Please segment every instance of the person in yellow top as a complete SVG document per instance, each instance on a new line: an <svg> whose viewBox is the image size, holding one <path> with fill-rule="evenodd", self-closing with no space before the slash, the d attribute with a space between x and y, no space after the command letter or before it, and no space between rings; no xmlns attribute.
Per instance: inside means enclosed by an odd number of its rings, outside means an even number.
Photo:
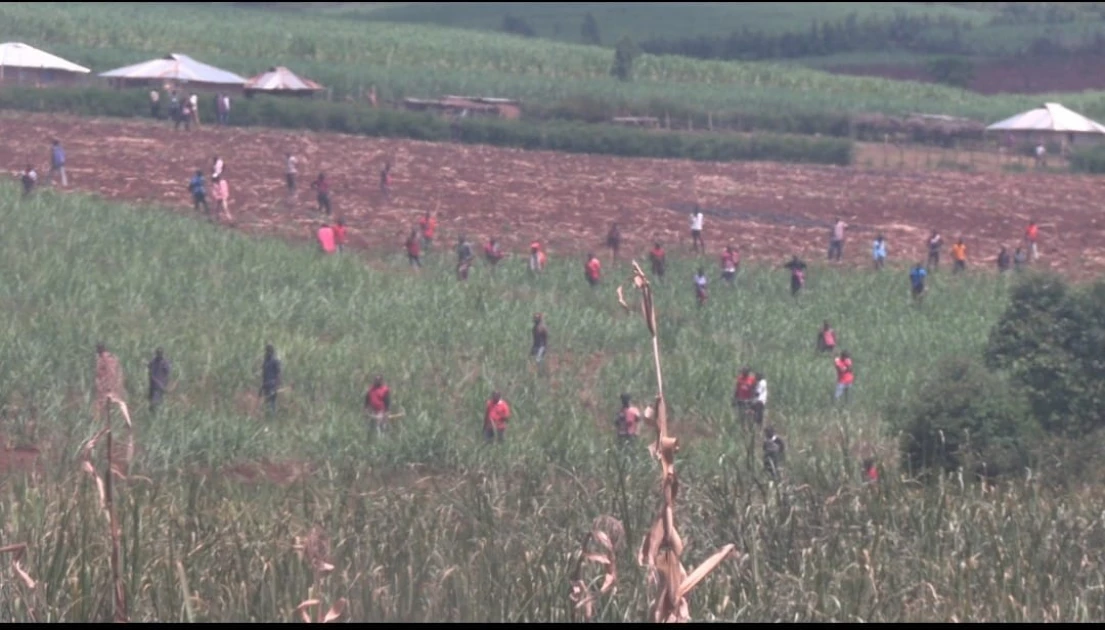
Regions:
<svg viewBox="0 0 1105 630"><path fill-rule="evenodd" d="M960 237L951 249L951 253L954 263L953 274L966 270L967 254L967 250L966 246Z"/></svg>

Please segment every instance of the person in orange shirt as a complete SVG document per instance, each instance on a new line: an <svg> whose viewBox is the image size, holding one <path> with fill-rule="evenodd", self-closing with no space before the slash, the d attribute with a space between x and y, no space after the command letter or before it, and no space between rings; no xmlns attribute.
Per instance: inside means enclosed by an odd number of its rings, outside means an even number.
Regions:
<svg viewBox="0 0 1105 630"><path fill-rule="evenodd" d="M431 211L427 210L424 216L419 221L419 228L421 232L422 244L424 248L428 250L431 246L436 232L437 222L436 218L432 215Z"/></svg>
<svg viewBox="0 0 1105 630"><path fill-rule="evenodd" d="M662 279L665 271L666 255L661 243L658 240L650 252L650 259L652 272L658 279Z"/></svg>
<svg viewBox="0 0 1105 630"><path fill-rule="evenodd" d="M387 432L389 425L390 399L390 389L385 383L383 377L378 375L374 380L365 397L365 410L373 421L375 429L377 433Z"/></svg>
<svg viewBox="0 0 1105 630"><path fill-rule="evenodd" d="M496 440L500 443L504 442L504 437L507 424L511 416L511 411L508 404L501 397L498 391L492 393L491 398L487 401L485 415L483 432L485 440L490 443Z"/></svg>
<svg viewBox="0 0 1105 630"><path fill-rule="evenodd" d="M826 320L818 334L817 341L817 352L834 352L836 345L835 333L831 327L829 321Z"/></svg>
<svg viewBox="0 0 1105 630"><path fill-rule="evenodd" d="M485 258L492 267L496 266L498 262L502 260L503 254L496 239L491 238L485 246L484 248Z"/></svg>
<svg viewBox="0 0 1105 630"><path fill-rule="evenodd" d="M849 401L851 388L854 382L854 376L852 360L848 351L842 351L838 358L835 359L835 366L837 373L837 384L834 396L834 401L844 397L846 403Z"/></svg>
<svg viewBox="0 0 1105 630"><path fill-rule="evenodd" d="M601 264L597 257L592 253L588 254L588 259L585 265L585 275L588 282L592 287L597 287L600 281L601 275Z"/></svg>
<svg viewBox="0 0 1105 630"><path fill-rule="evenodd" d="M412 228L405 245L410 266L417 269L421 268L420 258L421 252L421 244L417 230Z"/></svg>
<svg viewBox="0 0 1105 630"><path fill-rule="evenodd" d="M323 252L327 254L332 254L336 251L335 234L333 228L324 222L318 229L316 233L316 237Z"/></svg>
<svg viewBox="0 0 1105 630"><path fill-rule="evenodd" d="M343 219L339 218L335 226L333 227L335 244L339 253L342 253L347 242L347 235L346 226Z"/></svg>
<svg viewBox="0 0 1105 630"><path fill-rule="evenodd" d="M966 270L967 254L967 249L962 238L959 238L956 243L951 247L951 253L954 263L953 274Z"/></svg>
<svg viewBox="0 0 1105 630"><path fill-rule="evenodd" d="M1025 243L1029 253L1029 260L1032 262L1036 262L1038 255L1037 244L1039 228L1035 219L1032 219L1026 229L1025 236Z"/></svg>
<svg viewBox="0 0 1105 630"><path fill-rule="evenodd" d="M756 377L752 375L748 367L743 367L740 372L737 378L733 401L734 405L742 419L744 418L750 408L753 400L756 381Z"/></svg>
<svg viewBox="0 0 1105 630"><path fill-rule="evenodd" d="M540 242L536 240L532 242L530 247L531 251L529 262L529 271L536 273L543 272L545 268L547 260L545 253L542 250Z"/></svg>

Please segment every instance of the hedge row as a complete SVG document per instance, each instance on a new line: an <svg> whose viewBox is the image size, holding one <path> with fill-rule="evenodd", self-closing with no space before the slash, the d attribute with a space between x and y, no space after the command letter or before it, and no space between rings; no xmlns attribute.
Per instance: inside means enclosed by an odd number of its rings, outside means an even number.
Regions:
<svg viewBox="0 0 1105 630"><path fill-rule="evenodd" d="M431 141L447 141L541 150L636 157L692 159L702 161L769 161L845 165L852 164L854 146L850 140L764 134L748 135L694 133L632 129L610 125L560 121L540 123L483 118L467 118L451 122L439 116L391 109L374 109L358 104L262 96L236 99L232 104L231 126L255 126L335 132L381 137L399 137ZM146 90L117 90L94 88L58 88L54 89L6 88L0 91L0 109L113 117L150 117ZM210 96L200 102L201 115L211 116Z"/></svg>
<svg viewBox="0 0 1105 630"><path fill-rule="evenodd" d="M1105 147L1087 147L1074 150L1070 157L1070 167L1072 171L1080 173L1099 174L1105 174ZM1056 152L1049 147L1048 152L1054 155Z"/></svg>

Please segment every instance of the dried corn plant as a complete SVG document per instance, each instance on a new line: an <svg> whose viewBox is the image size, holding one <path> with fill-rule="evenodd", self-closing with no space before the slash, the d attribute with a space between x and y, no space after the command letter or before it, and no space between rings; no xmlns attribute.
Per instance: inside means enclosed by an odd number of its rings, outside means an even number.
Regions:
<svg viewBox="0 0 1105 630"><path fill-rule="evenodd" d="M95 377L95 406L97 417L109 411L108 402L126 401L125 380L121 366L116 356L105 350L97 355ZM131 425L129 415L125 416L128 427ZM113 396L117 401L109 400Z"/></svg>
<svg viewBox="0 0 1105 630"><path fill-rule="evenodd" d="M322 600L315 596L324 578L335 569L329 559L330 551L329 539L320 527L314 526L305 537L296 537L293 548L300 560L305 561L312 567L313 579L307 598L296 607L295 611L305 623L330 623L339 620L348 604L347 598L339 598L327 611ZM308 611L313 608L316 610L316 618L312 619Z"/></svg>
<svg viewBox="0 0 1105 630"><path fill-rule="evenodd" d="M583 621L590 621L594 616L594 604L598 596L610 594L615 590L617 579L616 552L622 546L624 539L624 527L618 519L607 515L596 517L592 525L592 529L584 538L578 560L571 578L571 592L570 597L574 605L573 619L577 610ZM604 579L599 589L596 593L582 576L584 567L586 563L604 566ZM597 543L598 550L591 550L591 542Z"/></svg>
<svg viewBox="0 0 1105 630"><path fill-rule="evenodd" d="M646 408L644 415L646 423L657 431L656 441L649 446L650 454L659 461L661 470L661 505L656 519L642 541L637 554L638 563L647 568L652 592L650 616L654 622L686 622L691 620L687 598L689 592L722 562L735 552L735 545L727 544L688 575L681 560L685 545L676 527L674 512L679 484L674 467L674 457L679 448L678 439L670 435L663 386L656 314L650 283L637 262L633 261L633 284L641 294L641 311L652 339L658 393L654 404ZM619 303L628 311L632 310L625 300L621 286L617 291Z"/></svg>
<svg viewBox="0 0 1105 630"><path fill-rule="evenodd" d="M11 555L11 568L19 580L13 582L19 585L20 596L26 607L28 616L32 622L38 622L34 603L37 583L23 568L22 563L27 550L27 543L19 543L0 547L0 555Z"/></svg>

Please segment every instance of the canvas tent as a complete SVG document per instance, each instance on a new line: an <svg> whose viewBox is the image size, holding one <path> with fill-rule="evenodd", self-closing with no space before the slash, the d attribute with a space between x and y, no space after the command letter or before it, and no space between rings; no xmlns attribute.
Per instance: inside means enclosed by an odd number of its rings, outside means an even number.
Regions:
<svg viewBox="0 0 1105 630"><path fill-rule="evenodd" d="M23 43L13 42L0 44L0 83L27 84L52 84L71 82L90 73L89 69Z"/></svg>
<svg viewBox="0 0 1105 630"><path fill-rule="evenodd" d="M150 85L159 86L166 83L183 84L193 88L229 90L241 89L246 80L239 75L197 61L186 55L174 53L160 58L102 73L98 76L110 79L115 86L124 87Z"/></svg>
<svg viewBox="0 0 1105 630"><path fill-rule="evenodd" d="M244 86L245 95L249 96L255 93L263 93L283 95L304 95L309 96L326 88L308 79L301 78L285 67L278 66L271 68L266 72L249 79Z"/></svg>
<svg viewBox="0 0 1105 630"><path fill-rule="evenodd" d="M1051 142L1069 146L1099 143L1105 142L1105 126L1087 118L1056 103L1047 103L1042 107L1025 112L993 124L986 128L987 132L1004 134L1008 137L1024 142Z"/></svg>

